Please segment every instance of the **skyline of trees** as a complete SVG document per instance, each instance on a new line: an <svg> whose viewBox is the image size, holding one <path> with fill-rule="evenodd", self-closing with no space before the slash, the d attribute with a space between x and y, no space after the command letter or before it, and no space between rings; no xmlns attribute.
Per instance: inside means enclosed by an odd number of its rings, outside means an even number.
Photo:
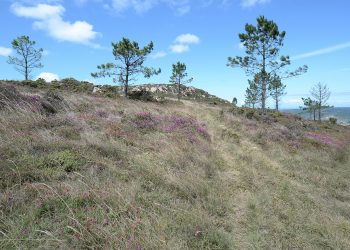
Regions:
<svg viewBox="0 0 350 250"><path fill-rule="evenodd" d="M282 83L282 79L299 75L303 73L307 72L307 66L300 67L292 72L281 69L291 64L288 56L279 56L280 50L283 45L286 31L279 31L277 24L274 21L266 19L263 15L257 18L257 25L246 24L245 29L245 33L240 33L239 37L245 48L246 56L242 57L238 56L228 58L228 66L244 68L248 76L253 74L253 79L248 81L249 86L246 90L245 97L245 105L249 107L256 108L260 105L262 109L266 108L268 98L271 97L274 101L275 109L279 111L279 105L282 96L286 94L286 85ZM161 73L161 69L150 68L143 65L148 56L153 50L153 41L142 48L141 49L136 41L132 41L127 38L123 38L118 42L112 44L112 53L117 63L109 63L98 65L99 72L91 73L91 76L96 78L114 76L113 81L118 82L124 87L124 94L127 98L129 85L133 83L137 80L137 76L142 74L146 79ZM17 70L24 75L27 81L30 77L31 69L43 67L41 63L43 49L34 49L36 42L30 40L28 36L21 36L12 41L13 48L21 58L9 56L8 63L14 64ZM314 99L303 98L304 106L317 107L318 115L318 119L321 119L321 110L330 106L326 105L330 95L329 88L320 84L314 87L311 94ZM181 85L191 82L193 78L186 79L187 75L185 63L178 62L173 64L172 75L169 82L178 85L178 99L180 99L181 91ZM235 99L235 106L238 102L237 97Z"/></svg>

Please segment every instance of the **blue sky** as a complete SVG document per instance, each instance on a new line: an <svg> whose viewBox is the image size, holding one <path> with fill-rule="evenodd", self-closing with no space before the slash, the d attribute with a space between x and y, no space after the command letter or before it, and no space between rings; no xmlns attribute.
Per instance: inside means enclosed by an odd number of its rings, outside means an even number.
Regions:
<svg viewBox="0 0 350 250"><path fill-rule="evenodd" d="M229 100L236 96L240 104L244 99L244 95L247 84L247 78L243 70L226 66L228 56L243 55L244 51L239 45L238 33L243 32L245 23L256 24L256 18L261 15L273 20L287 33L281 54L290 55L292 59L291 70L305 64L309 66L309 73L286 81L288 94L282 99L281 108L289 108L301 106L300 98L307 96L312 85L318 82L327 84L332 93L329 103L335 106L350 106L350 14L350 0L326 0L318 1L294 0L76 0L0 0L0 79L19 79L23 77L6 63L7 57L11 52L11 42L16 36L27 35L37 42L37 46L45 50L43 61L44 67L33 72L34 79L40 75L48 77L55 75L60 78L71 77L81 80L89 80L98 83L112 83L111 79L91 80L90 73L96 71L96 65L113 61L111 50L111 42L119 41L124 36L136 41L142 46L153 40L155 46L153 53L146 62L147 66L160 67L162 71L161 75L148 79L139 78L137 83L167 83L171 74L171 65L178 61L186 62L189 75L194 78L192 85Z"/></svg>

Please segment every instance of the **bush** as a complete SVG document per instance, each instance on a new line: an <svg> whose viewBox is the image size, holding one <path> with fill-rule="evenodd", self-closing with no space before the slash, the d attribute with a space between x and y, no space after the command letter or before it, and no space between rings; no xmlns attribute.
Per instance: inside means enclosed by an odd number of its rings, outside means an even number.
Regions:
<svg viewBox="0 0 350 250"><path fill-rule="evenodd" d="M22 95L14 86L6 85L0 85L0 110L5 108L16 109L24 107L26 107L33 111L39 111L41 108L40 101L40 97L38 96Z"/></svg>
<svg viewBox="0 0 350 250"><path fill-rule="evenodd" d="M333 125L337 124L337 118L331 117L329 118L329 122Z"/></svg>
<svg viewBox="0 0 350 250"><path fill-rule="evenodd" d="M79 170L81 166L84 163L82 159L78 157L78 155L68 150L64 150L66 151L57 152L50 154L43 158L43 160L41 166L45 168L55 168L62 169L66 172L71 172Z"/></svg>
<svg viewBox="0 0 350 250"><path fill-rule="evenodd" d="M100 87L101 90L103 94L101 94L105 97L111 98L115 98L119 95L119 91L120 89L116 86L106 85L104 85Z"/></svg>
<svg viewBox="0 0 350 250"><path fill-rule="evenodd" d="M147 91L143 89L139 91L130 91L128 95L129 98L133 100L148 101L153 102L151 101L155 101L155 100L151 92Z"/></svg>
<svg viewBox="0 0 350 250"><path fill-rule="evenodd" d="M255 113L254 110L249 110L246 114L246 118L251 119L253 118Z"/></svg>

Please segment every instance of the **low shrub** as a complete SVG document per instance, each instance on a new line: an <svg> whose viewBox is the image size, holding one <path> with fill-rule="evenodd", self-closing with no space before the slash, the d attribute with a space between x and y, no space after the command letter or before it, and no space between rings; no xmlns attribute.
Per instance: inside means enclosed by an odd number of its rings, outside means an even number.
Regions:
<svg viewBox="0 0 350 250"><path fill-rule="evenodd" d="M56 152L52 153L46 156L42 159L41 167L48 168L55 168L62 169L67 173L79 170L80 168L84 163L84 161L75 153L69 150L64 150L66 151Z"/></svg>
<svg viewBox="0 0 350 250"><path fill-rule="evenodd" d="M249 110L248 112L247 110L246 117L246 118L251 119L253 119L255 112L254 110Z"/></svg>
<svg viewBox="0 0 350 250"><path fill-rule="evenodd" d="M147 91L143 89L139 91L131 91L128 93L128 97L133 100L138 100L148 102L156 101L155 100L152 93L149 91Z"/></svg>
<svg viewBox="0 0 350 250"><path fill-rule="evenodd" d="M337 118L331 117L329 118L329 122L333 125L337 124Z"/></svg>
<svg viewBox="0 0 350 250"><path fill-rule="evenodd" d="M197 142L197 134L204 138L208 140L211 138L207 131L205 123L200 123L192 117L185 117L177 115L167 116L157 116L152 114L148 112L142 112L136 114L132 121L133 125L138 128L147 131L159 131L165 133L174 133L176 132L184 134L191 143Z"/></svg>
<svg viewBox="0 0 350 250"><path fill-rule="evenodd" d="M14 86L6 85L0 85L0 110L3 109L14 109L27 108L32 111L40 111L41 109L41 99L39 96L33 95L25 95L19 92Z"/></svg>

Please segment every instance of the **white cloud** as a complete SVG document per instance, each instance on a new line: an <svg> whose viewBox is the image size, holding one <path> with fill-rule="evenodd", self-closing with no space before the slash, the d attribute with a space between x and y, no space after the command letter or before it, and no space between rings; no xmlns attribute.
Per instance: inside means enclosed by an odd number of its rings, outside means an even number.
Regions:
<svg viewBox="0 0 350 250"><path fill-rule="evenodd" d="M176 38L174 42L170 47L170 51L173 53L182 53L186 52L190 50L190 44L197 44L200 42L200 38L194 34L186 33L187 34L182 34L176 37Z"/></svg>
<svg viewBox="0 0 350 250"><path fill-rule="evenodd" d="M189 46L185 44L175 44L170 46L170 51L173 53L183 53L189 51Z"/></svg>
<svg viewBox="0 0 350 250"><path fill-rule="evenodd" d="M84 21L76 21L72 23L63 20L62 16L65 10L63 6L59 5L38 4L34 6L29 7L16 3L11 6L13 11L15 15L28 18L35 19L34 26L35 28L46 31L50 36L60 41L66 41L70 42L83 44L88 45L94 47L99 47L91 41L97 37L98 33L94 31L92 25Z"/></svg>
<svg viewBox="0 0 350 250"><path fill-rule="evenodd" d="M11 48L1 47L0 45L0 56L5 56L5 57L10 55L12 53L12 49Z"/></svg>
<svg viewBox="0 0 350 250"><path fill-rule="evenodd" d="M59 76L56 74L48 72L43 72L37 76L36 79L42 78L43 79L47 82L52 82L54 80L59 80Z"/></svg>
<svg viewBox="0 0 350 250"><path fill-rule="evenodd" d="M154 59L157 59L162 58L168 55L167 54L167 53L163 51L159 51L161 52L158 52L150 56Z"/></svg>
<svg viewBox="0 0 350 250"><path fill-rule="evenodd" d="M200 41L199 37L193 34L188 33L186 34L182 34L180 35L176 38L175 43L184 44L198 44Z"/></svg>
<svg viewBox="0 0 350 250"><path fill-rule="evenodd" d="M190 4L190 0L111 0L109 5L108 3L103 4L107 8L113 8L116 12L121 13L129 9L133 9L136 13L141 14L146 12L152 9L158 5L163 4L175 10L177 14L181 15L185 14L189 12L191 8Z"/></svg>
<svg viewBox="0 0 350 250"><path fill-rule="evenodd" d="M291 57L292 60L296 60L308 58L320 55L327 54L345 49L350 48L350 42L348 42L346 43L340 44L333 46L317 50L314 51L301 54Z"/></svg>
<svg viewBox="0 0 350 250"><path fill-rule="evenodd" d="M269 0L241 0L241 6L245 8L253 7L259 4L263 4L268 3L271 1Z"/></svg>

